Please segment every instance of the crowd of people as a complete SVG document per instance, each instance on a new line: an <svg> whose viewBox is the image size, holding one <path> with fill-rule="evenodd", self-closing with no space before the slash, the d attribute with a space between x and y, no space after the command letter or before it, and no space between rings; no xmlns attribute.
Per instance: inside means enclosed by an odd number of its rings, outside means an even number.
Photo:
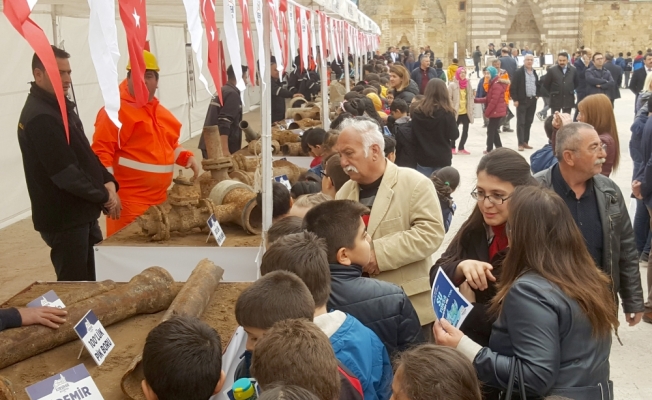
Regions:
<svg viewBox="0 0 652 400"><path fill-rule="evenodd" d="M633 228L622 191L608 176L620 165L620 144L612 105L620 85L606 65L614 57L584 48L575 62L564 52L542 78L533 68L534 54L523 48L523 67L518 67L512 49L503 47L500 58L491 44L488 62L475 89L470 81L471 72L453 60L445 71L428 47L417 58L391 49L363 66L364 75L346 95L331 126L304 131L300 146L314 157L312 167L290 189L273 182L273 224L266 236L267 249L260 264L261 277L242 292L235 305L235 319L247 334L246 349L232 378L255 379L262 399L494 400L513 390L531 398L613 400L609 361L613 334L618 335L618 313L622 311L629 326L652 321L652 294L645 303L638 263L649 253L652 207L652 52L641 57L644 67L633 72L629 88L638 90L630 151L634 164L632 193L640 203ZM148 55L145 82L150 90L149 103L142 109L135 108L131 75L121 85L123 129L111 129L105 110L99 112L92 147L69 104L70 141L68 145L50 80L36 56L33 65L35 82L20 120L19 136L34 213L34 225L52 250L52 259L60 281L82 273L84 280L94 280L91 245L96 243L97 219L101 210L121 223L159 194L173 163L197 170L195 159L178 145L178 135L167 138L165 164L137 153L154 134L133 139L131 135L165 126L175 133L175 120L154 98L159 66ZM148 335L143 354L143 391L147 399L174 398L206 399L224 389L221 340L216 330L195 318L176 317L157 326ZM239 150L241 107L232 67L222 101L212 100L206 123L219 126L225 153ZM444 272L474 307L459 329L434 314L430 288L438 271ZM453 156L470 154L466 144L476 102L482 104L487 134L486 148L473 177L462 177L452 165ZM462 179L473 179L476 204L439 259L435 259L457 209L452 196ZM66 314L41 308L30 311L11 309L0 314L0 329L41 322L56 329ZM538 97L547 95L552 115L544 118L549 144L533 154L529 164L520 151L527 150ZM516 110L518 149L502 148L499 129L509 129L511 100ZM69 54L55 49L65 90L70 75ZM293 97L297 93L275 76L274 96ZM146 179L148 192L136 191ZM310 89L310 75L300 84ZM648 289L652 288L652 274L648 270Z"/></svg>

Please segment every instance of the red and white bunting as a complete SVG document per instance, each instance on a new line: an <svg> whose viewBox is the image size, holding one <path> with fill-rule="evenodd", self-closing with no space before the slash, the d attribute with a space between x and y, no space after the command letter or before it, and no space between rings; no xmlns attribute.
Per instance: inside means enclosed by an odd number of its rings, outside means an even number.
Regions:
<svg viewBox="0 0 652 400"><path fill-rule="evenodd" d="M146 4L145 1L137 0L119 0L120 16L125 29L127 40L131 70L131 75L135 98L137 107L142 107L148 102L149 96L149 92L145 84L144 77L146 69L143 53L146 47L147 29Z"/></svg>
<svg viewBox="0 0 652 400"><path fill-rule="evenodd" d="M281 46L281 35L279 29L278 10L275 4L274 0L267 0L270 12L270 20L272 24L273 28L272 41L271 39L273 53L276 59L277 70L280 72L284 72L284 66L287 60L284 60L283 52Z"/></svg>
<svg viewBox="0 0 652 400"><path fill-rule="evenodd" d="M224 82L222 78L222 63L223 55L221 54L221 43L219 39L219 31L216 24L215 13L215 0L202 0L202 15L206 32L208 47L208 60L207 64L209 72L213 80L216 90L217 95L222 103L222 87Z"/></svg>
<svg viewBox="0 0 652 400"><path fill-rule="evenodd" d="M242 20L241 25L242 25L244 49L247 62L250 80L251 85L255 85L255 80L256 66L253 47L253 39L251 36L250 20L249 15L248 0L240 0L240 5Z"/></svg>

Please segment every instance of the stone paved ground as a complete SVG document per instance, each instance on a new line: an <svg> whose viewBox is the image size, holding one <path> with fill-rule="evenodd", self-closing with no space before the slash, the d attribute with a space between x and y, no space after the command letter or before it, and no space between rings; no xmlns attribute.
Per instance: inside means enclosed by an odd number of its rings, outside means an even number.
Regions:
<svg viewBox="0 0 652 400"><path fill-rule="evenodd" d="M619 334L624 346L620 345L614 337L611 356L611 377L615 384L616 399L639 400L652 400L652 382L649 373L645 373L645 360L652 356L652 324L641 323L634 327L628 327L621 314L621 326ZM473 190L475 182L475 170L485 148L486 132L479 117L469 129L469 139L465 148L471 152L470 156L454 155L453 166L459 170L462 180L457 190L453 195L458 208L453 220L451 229L447 234L444 243L436 255L440 255L447 246L454 234L471 212L475 204L469 193ZM629 129L633 120L634 95L627 89L621 90L622 99L616 101L615 110L621 147L621 160L619 170L612 174L611 178L619 185L625 197L629 201L632 166L628 145L631 134ZM536 119L532 126L530 144L535 148L521 153L529 160L529 156L548 142L542 122ZM516 132L512 133L500 133L503 146L517 150ZM647 295L646 280L646 267L641 267L641 273L644 289ZM515 118L510 125L516 130ZM539 100L539 111L543 106L543 101ZM473 86L477 87L477 80Z"/></svg>

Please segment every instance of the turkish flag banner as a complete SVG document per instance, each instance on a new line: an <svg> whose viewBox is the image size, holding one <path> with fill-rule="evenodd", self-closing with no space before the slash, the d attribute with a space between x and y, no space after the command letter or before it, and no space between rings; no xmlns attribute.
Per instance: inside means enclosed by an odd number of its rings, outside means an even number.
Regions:
<svg viewBox="0 0 652 400"><path fill-rule="evenodd" d="M207 65L215 86L217 94L220 100L220 104L223 104L222 100L222 87L224 83L222 76L222 67L221 43L219 39L219 32L216 25L215 12L216 14L215 4L214 0L202 0L202 14L204 21L208 46L208 58Z"/></svg>
<svg viewBox="0 0 652 400"><path fill-rule="evenodd" d="M145 0L119 0L120 16L126 33L131 71L131 78L137 107L143 107L148 101L150 95L144 80L144 76L146 69L143 53L146 45L147 31L146 4Z"/></svg>
<svg viewBox="0 0 652 400"><path fill-rule="evenodd" d="M317 11L319 19L320 41L320 55L321 59L324 59L326 55L328 43L326 39L327 35L326 22L326 16L324 12Z"/></svg>
<svg viewBox="0 0 652 400"><path fill-rule="evenodd" d="M285 60L283 60L283 53L280 42L281 38L279 27L277 13L277 9L274 0L267 0L270 13L270 20L273 27L273 31L271 41L271 46L273 50L273 53L276 58L277 66L277 70L280 72L284 71Z"/></svg>
<svg viewBox="0 0 652 400"><path fill-rule="evenodd" d="M29 18L32 8L37 2L33 0L31 2L31 7L26 0L3 0L4 13L11 24L18 32L28 42L43 64L53 86L60 109L68 143L70 142L67 109L62 83L58 66L55 56L47 37L40 27L32 20Z"/></svg>
<svg viewBox="0 0 652 400"><path fill-rule="evenodd" d="M243 39L245 51L245 54L249 68L248 69L250 76L250 81L253 86L255 86L256 79L255 81L256 66L255 62L253 44L253 40L251 36L250 23L249 13L248 0L240 0L240 4L242 20Z"/></svg>

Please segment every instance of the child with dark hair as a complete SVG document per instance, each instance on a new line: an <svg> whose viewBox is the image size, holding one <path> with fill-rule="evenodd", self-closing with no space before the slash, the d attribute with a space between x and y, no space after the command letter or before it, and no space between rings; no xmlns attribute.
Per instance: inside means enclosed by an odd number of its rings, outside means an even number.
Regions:
<svg viewBox="0 0 652 400"><path fill-rule="evenodd" d="M400 400L483 400L479 382L474 367L458 350L432 344L425 344L413 348L400 354L395 363L395 374L392 389L395 394L400 393Z"/></svg>
<svg viewBox="0 0 652 400"><path fill-rule="evenodd" d="M353 114L346 112L342 112L332 121L330 125L330 129L332 129L337 130L343 121L349 118L354 118Z"/></svg>
<svg viewBox="0 0 652 400"><path fill-rule="evenodd" d="M277 221L282 218L286 216L289 212L293 204L291 194L287 187L281 183L275 181L272 183L273 197L273 221ZM258 204L262 204L262 191L257 194L256 200Z"/></svg>
<svg viewBox="0 0 652 400"><path fill-rule="evenodd" d="M315 310L315 305L312 295L303 281L293 273L279 270L266 274L243 291L236 302L235 309L236 320L243 328L247 334L246 350L243 361L237 367L234 380L245 377L256 377L264 391L266 383L272 383L276 381L261 382L259 376L249 368L253 365L252 352L257 346L258 341L263 338L274 324L287 320L294 320L301 319L312 322ZM337 361L335 357L335 370L339 375L341 389L339 400L362 400L362 393L354 389L361 384L356 377L349 374L347 370L337 366ZM263 372L269 363L260 361L258 371L261 377L268 374ZM280 372L272 370L270 374L277 374ZM299 383L286 381L287 385ZM310 389L311 387L301 386Z"/></svg>
<svg viewBox="0 0 652 400"><path fill-rule="evenodd" d="M456 207L451 195L455 191L458 186L460 181L460 177L459 172L454 168L449 166L440 169L434 172L431 178L435 186L439 199L442 211L445 230L448 233Z"/></svg>
<svg viewBox="0 0 652 400"><path fill-rule="evenodd" d="M317 396L308 390L295 385L277 384L268 385L268 388L258 396L258 400L320 400Z"/></svg>
<svg viewBox="0 0 652 400"><path fill-rule="evenodd" d="M378 335L390 355L403 350L412 345L423 341L419 319L408 297L400 287L387 282L362 277L362 266L369 264L371 251L365 224L362 216L368 214L369 210L359 203L351 200L334 200L315 206L304 217L303 228L326 240L328 261L331 275L331 292L327 308L339 310L352 315Z"/></svg>
<svg viewBox="0 0 652 400"><path fill-rule="evenodd" d="M334 199L337 192L346 182L350 180L350 177L341 166L339 154L334 154L326 160L325 167L322 173L323 177L322 182L322 193L323 193Z"/></svg>
<svg viewBox="0 0 652 400"><path fill-rule="evenodd" d="M187 400L206 400L221 391L225 381L225 375L222 369L222 348L219 334L212 328L195 317L181 316L175 316L153 328L147 336L142 356L142 364L144 379L141 384L146 400L189 399Z"/></svg>
<svg viewBox="0 0 652 400"><path fill-rule="evenodd" d="M269 246L280 238L290 234L302 232L303 230L302 226L303 218L296 216L288 216L272 224L267 233L267 246Z"/></svg>
<svg viewBox="0 0 652 400"><path fill-rule="evenodd" d="M299 386L313 393L321 400L332 400L340 398L341 385L338 373L338 363L327 337L321 330L310 321L297 319L290 319L277 322L260 340L253 351L252 362L252 374L264 393L269 386L279 383Z"/></svg>
<svg viewBox="0 0 652 400"><path fill-rule="evenodd" d="M417 143L412 131L412 124L408 115L409 108L406 102L401 99L397 99L390 105L391 116L393 120L393 128L392 132L396 140L396 150L395 165L416 169L416 159L415 150ZM412 104L418 104L419 100L414 98Z"/></svg>
<svg viewBox="0 0 652 400"><path fill-rule="evenodd" d="M292 199L296 200L299 197L305 195L319 192L321 188L320 182L310 181L299 181L293 185L290 191Z"/></svg>
<svg viewBox="0 0 652 400"><path fill-rule="evenodd" d="M327 132L321 128L312 128L305 131L302 136L302 150L306 153L311 154L314 158L310 165L311 171L316 173L318 175L320 174L322 157L322 146ZM315 171L315 168L319 168L319 171Z"/></svg>
<svg viewBox="0 0 652 400"><path fill-rule="evenodd" d="M387 351L377 335L354 317L337 310L328 312L327 305L330 293L331 279L325 241L317 237L314 233L303 232L286 236L277 240L264 254L261 265L261 275L264 276L272 271L283 270L295 273L306 284L312 295L316 306L314 317L314 322L329 338L337 359L358 377L362 385L365 399L389 400L391 393L392 370Z"/></svg>
<svg viewBox="0 0 652 400"><path fill-rule="evenodd" d="M385 157L392 162L396 162L396 141L392 136L384 135L383 134L384 143L385 141L384 151Z"/></svg>

